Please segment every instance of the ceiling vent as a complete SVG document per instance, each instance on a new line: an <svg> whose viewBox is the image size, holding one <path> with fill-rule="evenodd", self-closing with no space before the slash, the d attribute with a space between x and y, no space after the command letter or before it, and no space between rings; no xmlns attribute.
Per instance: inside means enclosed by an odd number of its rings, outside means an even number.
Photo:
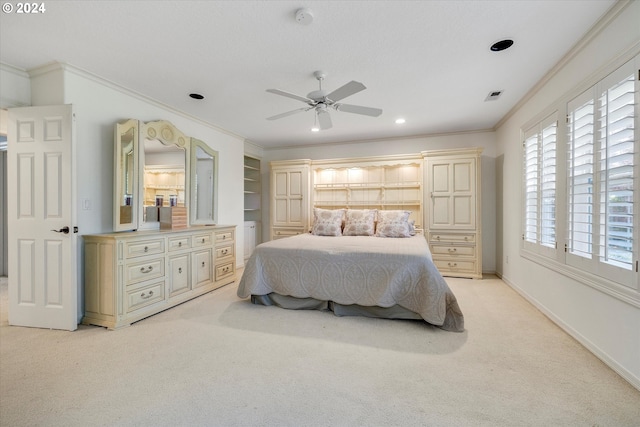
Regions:
<svg viewBox="0 0 640 427"><path fill-rule="evenodd" d="M491 91L485 99L485 101L492 101L496 100L502 95L503 91Z"/></svg>

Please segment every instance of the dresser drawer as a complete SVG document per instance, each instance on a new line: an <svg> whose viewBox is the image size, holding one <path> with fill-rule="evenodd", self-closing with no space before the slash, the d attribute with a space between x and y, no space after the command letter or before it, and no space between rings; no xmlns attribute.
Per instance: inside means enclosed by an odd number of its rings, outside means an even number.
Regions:
<svg viewBox="0 0 640 427"><path fill-rule="evenodd" d="M168 238L168 251L175 251L190 248L191 246L191 236L182 236L180 237Z"/></svg>
<svg viewBox="0 0 640 427"><path fill-rule="evenodd" d="M274 226L273 231L273 239L276 239L283 238L302 234L306 231L302 228L275 228Z"/></svg>
<svg viewBox="0 0 640 427"><path fill-rule="evenodd" d="M126 268L127 286L132 285L130 284L165 276L164 275L164 270L165 262L164 258L156 258L147 260L143 262L139 262L127 264Z"/></svg>
<svg viewBox="0 0 640 427"><path fill-rule="evenodd" d="M476 239L475 233L448 233L450 232L443 233L431 232L429 238L430 242L436 243L436 242L459 243L475 243Z"/></svg>
<svg viewBox="0 0 640 427"><path fill-rule="evenodd" d="M234 245L228 245L226 246L217 247L216 250L216 261L218 261L228 257L232 257L234 254Z"/></svg>
<svg viewBox="0 0 640 427"><path fill-rule="evenodd" d="M212 238L211 233L205 233L207 234L202 234L194 235L192 238L193 243L193 247L197 247L208 246L212 244Z"/></svg>
<svg viewBox="0 0 640 427"><path fill-rule="evenodd" d="M462 257L474 257L476 253L475 246L461 246L439 245L433 245L431 248L432 255L445 255L449 256L453 258Z"/></svg>
<svg viewBox="0 0 640 427"><path fill-rule="evenodd" d="M128 258L164 253L165 240L161 238L162 239L153 239L142 241L129 242L125 242L125 257Z"/></svg>
<svg viewBox="0 0 640 427"><path fill-rule="evenodd" d="M474 260L446 259L434 259L434 263L439 271L444 274L445 273L464 273L468 274L471 273L475 273L476 269L476 263Z"/></svg>
<svg viewBox="0 0 640 427"><path fill-rule="evenodd" d="M234 239L234 235L233 231L220 231L215 233L215 236L216 244L224 243L233 241Z"/></svg>
<svg viewBox="0 0 640 427"><path fill-rule="evenodd" d="M165 285L164 281L160 281L145 287L134 290L129 290L127 293L127 312L131 312L164 300L164 295Z"/></svg>
<svg viewBox="0 0 640 427"><path fill-rule="evenodd" d="M215 272L215 281L218 281L225 278L226 277L231 276L235 274L235 264L234 262L230 262L217 266Z"/></svg>

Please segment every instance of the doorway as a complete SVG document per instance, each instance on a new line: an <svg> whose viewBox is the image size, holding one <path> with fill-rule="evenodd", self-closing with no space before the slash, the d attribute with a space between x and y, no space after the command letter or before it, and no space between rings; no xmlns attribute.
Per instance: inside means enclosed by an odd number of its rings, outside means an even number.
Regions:
<svg viewBox="0 0 640 427"><path fill-rule="evenodd" d="M6 109L1 109L0 114L0 200L0 277L4 277L8 276L8 240L7 233L8 233L7 206L7 120L8 114Z"/></svg>

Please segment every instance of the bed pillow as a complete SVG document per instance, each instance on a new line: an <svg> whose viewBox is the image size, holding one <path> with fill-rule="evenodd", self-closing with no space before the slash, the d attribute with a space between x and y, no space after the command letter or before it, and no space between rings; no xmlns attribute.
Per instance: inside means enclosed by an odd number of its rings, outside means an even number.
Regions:
<svg viewBox="0 0 640 427"><path fill-rule="evenodd" d="M322 236L338 236L342 235L342 225L345 209L331 210L318 208L314 208L314 221L312 229L312 234Z"/></svg>
<svg viewBox="0 0 640 427"><path fill-rule="evenodd" d="M382 211L378 211L378 220L376 228L376 237L411 237L411 228L408 219L411 212L402 210L390 210Z"/></svg>
<svg viewBox="0 0 640 427"><path fill-rule="evenodd" d="M352 210L350 209L346 211L346 220L343 234L346 236L373 236L375 232L374 222L376 214L376 210L371 210L367 209L363 210Z"/></svg>

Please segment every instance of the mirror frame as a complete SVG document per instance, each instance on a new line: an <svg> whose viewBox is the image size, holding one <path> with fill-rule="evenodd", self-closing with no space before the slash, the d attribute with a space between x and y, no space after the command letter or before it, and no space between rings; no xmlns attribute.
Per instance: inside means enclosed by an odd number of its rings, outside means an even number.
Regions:
<svg viewBox="0 0 640 427"><path fill-rule="evenodd" d="M139 183L139 169L138 165L139 151L139 121L134 119L130 119L116 124L114 158L114 186L113 190L114 212L114 231L129 231L137 229L138 223L138 210L137 205L140 201L140 194L138 189ZM123 154L122 135L133 128L133 139L132 143L133 165L131 173L132 187L132 193L130 218L130 222L122 223L123 217L123 213L122 208L124 207L122 198L123 174L121 160Z"/></svg>
<svg viewBox="0 0 640 427"><path fill-rule="evenodd" d="M187 216L189 216L190 210L190 191L186 191L190 186L190 138L168 121L162 120L158 121L148 122L141 125L141 134L139 140L141 141L148 138L157 140L166 146L174 145L185 150L185 200L184 204L187 209ZM144 204L141 197L144 193L144 181L139 175L138 184L138 230L159 229L160 225L159 221L149 222L143 221L144 215ZM144 173L145 167L145 162L144 143L139 143L139 153L138 174Z"/></svg>
<svg viewBox="0 0 640 427"><path fill-rule="evenodd" d="M190 165L190 182L189 191L193 209L189 210L190 225L216 225L218 216L218 171L219 167L218 152L202 141L195 138L191 138L191 148L190 146L191 155L189 163ZM212 219L197 219L197 212L198 210L196 205L197 201L197 187L194 185L197 181L197 148L201 149L212 157L213 165L212 188L213 196L211 201L212 205Z"/></svg>

